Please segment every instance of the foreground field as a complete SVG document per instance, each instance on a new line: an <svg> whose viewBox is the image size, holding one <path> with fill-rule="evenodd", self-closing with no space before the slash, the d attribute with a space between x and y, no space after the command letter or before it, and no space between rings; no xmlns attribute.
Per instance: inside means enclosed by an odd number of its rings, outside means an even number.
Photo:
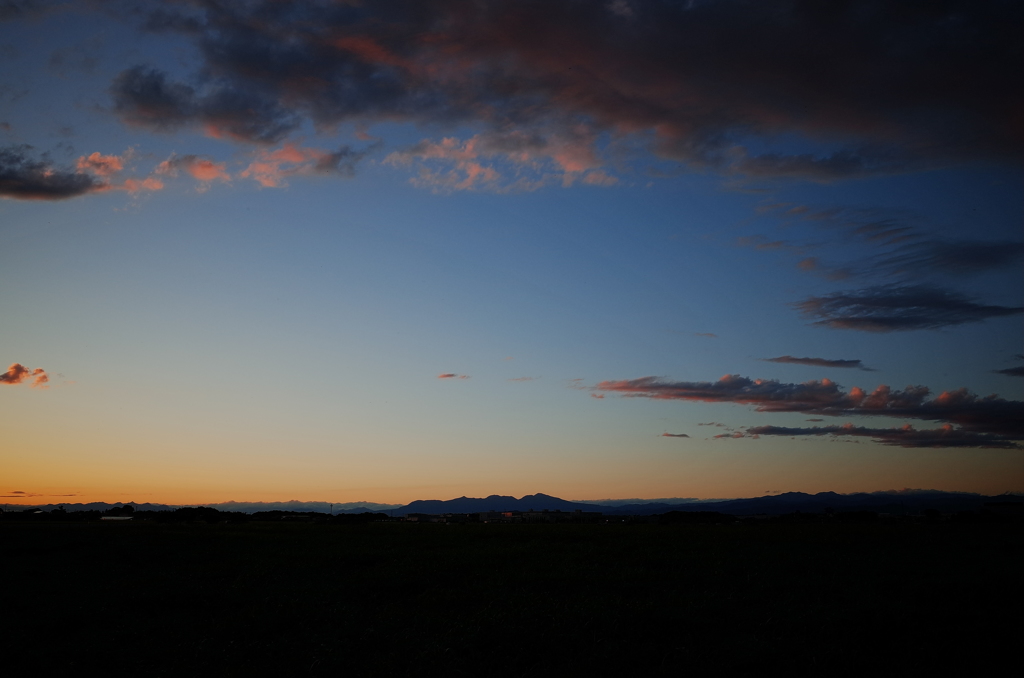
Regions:
<svg viewBox="0 0 1024 678"><path fill-rule="evenodd" d="M792 675L945 674L959 670L973 674L1017 657L1024 540L1018 525L911 524L633 525L548 525L282 524L24 523L0 522L0 551L5 573L0 602L5 667L38 675L117 674L148 676L217 675L426 675L443 671L455 675L524 676L556 674L678 675L695 669L736 676L786 672Z"/></svg>

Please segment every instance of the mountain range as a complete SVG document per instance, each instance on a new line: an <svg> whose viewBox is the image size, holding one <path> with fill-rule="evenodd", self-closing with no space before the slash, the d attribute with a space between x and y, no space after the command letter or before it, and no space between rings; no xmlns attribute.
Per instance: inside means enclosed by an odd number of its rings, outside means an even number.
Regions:
<svg viewBox="0 0 1024 678"><path fill-rule="evenodd" d="M418 500L406 505L384 504L368 502L331 503L323 502L228 502L204 505L223 511L251 512L277 510L301 512L343 513L386 512L397 517L412 514L477 513L487 511L571 511L598 512L608 515L653 515L676 511L711 511L734 515L780 515L797 512L820 513L828 509L836 511L871 511L896 514L918 513L927 509L935 509L946 513L979 510L987 503L1002 502L1022 503L1024 496L1017 494L987 496L978 494L929 490L905 490L901 491L843 494L824 492L813 494L791 492L752 498L705 501L687 499L621 504L615 500L603 500L599 503L570 501L541 493L520 497L493 495L482 498L461 497L448 500ZM103 510L130 503L138 510L149 511L173 510L180 507L161 504L125 502L113 503L93 502L59 505L70 511ZM59 507L55 503L31 507L48 511ZM15 511L30 507L18 505Z"/></svg>

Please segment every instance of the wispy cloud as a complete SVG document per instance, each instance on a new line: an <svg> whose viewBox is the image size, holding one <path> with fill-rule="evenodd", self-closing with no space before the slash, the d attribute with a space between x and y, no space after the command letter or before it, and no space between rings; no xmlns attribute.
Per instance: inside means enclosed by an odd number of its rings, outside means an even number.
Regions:
<svg viewBox="0 0 1024 678"><path fill-rule="evenodd" d="M462 380L469 379L471 376L452 373L444 373L437 375L437 379L455 379Z"/></svg>
<svg viewBox="0 0 1024 678"><path fill-rule="evenodd" d="M675 434L666 432L661 434L661 437L684 438L688 438L691 437L687 434Z"/></svg>
<svg viewBox="0 0 1024 678"><path fill-rule="evenodd" d="M411 183L440 192L471 190L507 192L535 190L551 184L571 185L578 180L587 185L610 186L619 182L617 178L600 169L601 163L593 148L593 134L580 134L578 129L575 135L551 135L544 137L514 131L481 133L464 141L449 137L437 142L425 139L411 147L390 153L383 162L393 165L417 164L418 173Z"/></svg>
<svg viewBox="0 0 1024 678"><path fill-rule="evenodd" d="M800 358L787 355L779 357L761 360L767 362L806 365L811 366L831 368L858 369L865 371L877 371L863 365L861 360L845 359L834 359L814 358L810 357Z"/></svg>
<svg viewBox="0 0 1024 678"><path fill-rule="evenodd" d="M879 385L871 394L856 386L847 391L829 379L799 383L785 383L774 380L752 379L736 375L727 375L715 382L671 382L652 377L618 381L603 381L592 388L599 393L618 393L624 396L668 400L726 403L753 405L760 412L792 412L828 416L881 416L900 419L928 420L952 424L965 432L996 435L1013 440L1024 439L1024 402L1006 400L994 395L981 397L964 389L945 391L934 397L930 397L930 390L923 386L910 386L902 390L895 390L886 385Z"/></svg>
<svg viewBox="0 0 1024 678"><path fill-rule="evenodd" d="M880 444L908 448L950 448L961 447L984 448L1019 449L1021 436L1010 436L988 433L977 433L954 427L948 424L938 429L914 429L910 424L896 428L872 428L857 426L848 423L840 426L806 427L795 428L774 426L761 426L749 428L741 437L774 436L787 436L794 437L827 435L837 437L846 436L867 437Z"/></svg>
<svg viewBox="0 0 1024 678"><path fill-rule="evenodd" d="M817 319L812 324L837 329L847 329L874 332L883 332L934 329L1024 313L1024 307L1008 307L978 303L952 291L933 287L909 286L880 286L810 297L793 305L806 316Z"/></svg>
<svg viewBox="0 0 1024 678"><path fill-rule="evenodd" d="M836 328L880 332L939 328L1018 313L1024 309L987 304L970 299L947 286L973 276L1007 270L1024 260L1024 241L953 239L937 236L934 228L912 213L889 210L838 207L816 208L807 205L776 202L762 205L757 212L779 217L788 228L803 221L826 233L835 257L829 257L824 245L811 237L800 243L797 235L786 241L772 241L762 234L738 239L738 244L765 250L783 250L800 258L794 262L799 269L833 281L848 280L882 283L813 297L797 302L796 307L818 320L816 324Z"/></svg>
<svg viewBox="0 0 1024 678"><path fill-rule="evenodd" d="M779 241L781 249L804 256L797 264L800 269L818 274L830 279L861 278L885 279L904 284L931 278L964 278L1013 266L1024 260L1024 242L1007 240L974 240L962 237L954 239L940 237L917 216L909 213L875 209L831 207L821 208L789 203L772 203L760 207L758 213L777 216L788 224L803 222L812 224L828 232L831 239L838 237L845 242L866 245L875 250L874 254L842 263L828 262L817 256L806 256L813 245ZM738 240L738 244L752 246L758 249L771 249L760 245L768 240L765 236L747 236Z"/></svg>
<svg viewBox="0 0 1024 678"><path fill-rule="evenodd" d="M996 370L993 370L994 373L1001 374L1007 376L1020 377L1024 377L1024 366L1017 366L1014 367ZM1017 354L1013 357L1018 360L1024 360L1024 355Z"/></svg>
<svg viewBox="0 0 1024 678"><path fill-rule="evenodd" d="M727 433L719 434L712 437L715 439L734 439L747 437L744 433L739 431L736 431L731 433ZM757 436L752 434L748 437L753 437L756 438Z"/></svg>

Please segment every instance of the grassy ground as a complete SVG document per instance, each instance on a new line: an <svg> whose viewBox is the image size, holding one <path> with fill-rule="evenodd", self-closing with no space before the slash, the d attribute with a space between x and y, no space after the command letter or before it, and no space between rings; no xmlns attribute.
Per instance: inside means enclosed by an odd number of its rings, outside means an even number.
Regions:
<svg viewBox="0 0 1024 678"><path fill-rule="evenodd" d="M564 674L678 675L699 670L728 675L830 675L978 673L1006 658L1017 664L1024 539L1018 525L909 524L633 525L548 525L282 524L24 523L0 522L0 552L5 574L0 601L4 667L40 675L72 675L89 670L145 676L282 674L427 675L431 674L509 676Z"/></svg>

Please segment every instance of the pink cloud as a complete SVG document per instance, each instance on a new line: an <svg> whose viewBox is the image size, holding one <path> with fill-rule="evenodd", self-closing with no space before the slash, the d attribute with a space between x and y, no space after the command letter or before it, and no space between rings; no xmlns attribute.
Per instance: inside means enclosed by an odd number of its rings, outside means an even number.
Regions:
<svg viewBox="0 0 1024 678"><path fill-rule="evenodd" d="M444 373L437 375L437 379L456 379L463 380L471 378L469 375L462 375L454 373Z"/></svg>
<svg viewBox="0 0 1024 678"><path fill-rule="evenodd" d="M112 188L126 191L130 193L134 193L142 191L156 191L161 190L165 187L162 181L152 177L140 180L132 179L127 179L121 184L116 186L112 186Z"/></svg>
<svg viewBox="0 0 1024 678"><path fill-rule="evenodd" d="M391 153L384 159L387 164L400 165L419 164L419 175L411 180L414 185L431 188L437 191L488 190L502 192L536 189L555 183L568 187L581 177L584 184L609 187L619 180L600 169L602 163L594 148L594 135L581 125L574 129L548 131L543 135L519 131L482 133L465 140L447 136L438 142L425 139L409 148ZM487 163L501 163L508 169L506 174Z"/></svg>
<svg viewBox="0 0 1024 678"><path fill-rule="evenodd" d="M177 176L179 170L187 173L195 179L204 182L210 182L215 180L230 181L231 178L224 163L217 163L209 159L194 155L179 156L175 154L159 164L155 171L159 175Z"/></svg>
<svg viewBox="0 0 1024 678"><path fill-rule="evenodd" d="M133 154L131 148L127 153L122 156L112 155L104 155L98 152L79 157L76 163L76 172L81 173L88 173L99 178L101 182L94 187L94 192L123 191L130 193L135 193L143 191L155 191L163 189L163 182L153 177L139 178L128 178L118 182L112 183L107 180L124 171L126 162L130 159Z"/></svg>
<svg viewBox="0 0 1024 678"><path fill-rule="evenodd" d="M475 190L487 185L492 185L502 176L492 167L487 167L478 162L480 155L477 150L478 137L473 137L463 142L455 138L448 137L436 142L424 140L406 151L391 153L384 161L393 165L410 163L414 160L425 161L440 161L451 168L447 170L434 170L422 165L419 175L412 180L415 185L443 190Z"/></svg>
<svg viewBox="0 0 1024 678"><path fill-rule="evenodd" d="M0 384L16 385L31 380L31 387L36 388L46 388L50 378L42 368L31 369L27 368L19 363L12 363L4 373L0 375Z"/></svg>
<svg viewBox="0 0 1024 678"><path fill-rule="evenodd" d="M211 161L204 160L200 160L186 170L196 179L202 181L211 181L217 179L224 181L231 179L226 171L224 163L215 163Z"/></svg>
<svg viewBox="0 0 1024 678"><path fill-rule="evenodd" d="M355 151L346 146L334 151L299 146L294 143L285 143L280 149L259 151L255 159L239 176L255 180L262 186L268 188L284 187L288 177L298 175L320 175L335 174L345 176L354 176L354 165L370 151Z"/></svg>
<svg viewBox="0 0 1024 678"><path fill-rule="evenodd" d="M590 185L603 186L611 186L619 182L618 178L609 175L602 170L594 170L587 173L583 179L583 183Z"/></svg>
<svg viewBox="0 0 1024 678"><path fill-rule="evenodd" d="M76 169L80 172L88 171L100 177L109 177L122 171L124 167L123 158L115 155L103 155L98 152L93 152L91 155L79 157L76 163Z"/></svg>

